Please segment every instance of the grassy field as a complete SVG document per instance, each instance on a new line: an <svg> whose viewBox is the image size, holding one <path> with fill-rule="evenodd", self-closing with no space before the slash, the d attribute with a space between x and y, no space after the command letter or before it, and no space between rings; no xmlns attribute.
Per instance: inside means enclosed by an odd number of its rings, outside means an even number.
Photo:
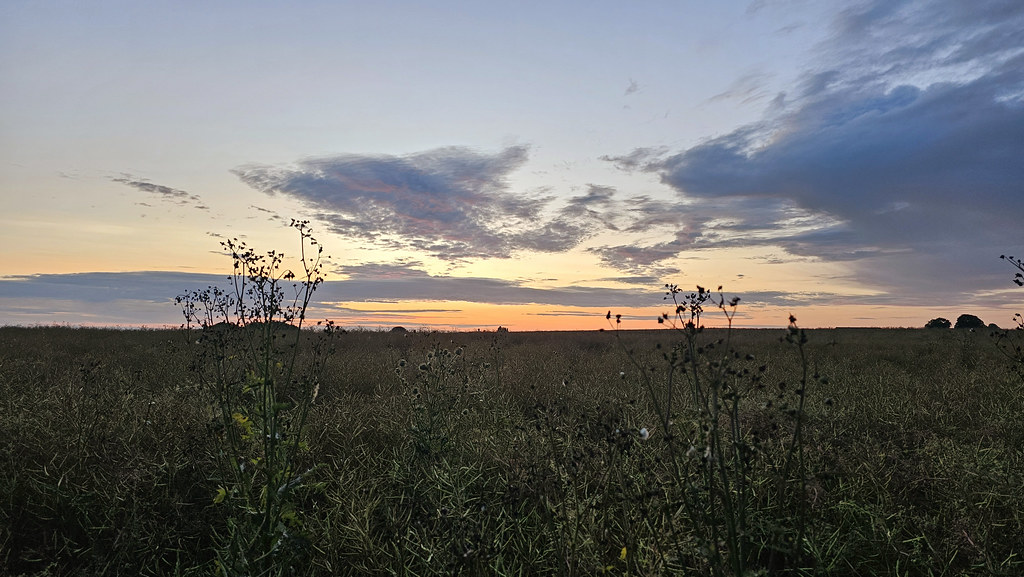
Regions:
<svg viewBox="0 0 1024 577"><path fill-rule="evenodd" d="M1024 575L1024 384L984 331L845 329L807 331L807 344L785 342L787 328L772 330L704 330L690 353L685 334L670 330L555 333L338 333L316 379L315 398L304 421L287 421L297 447L287 481L289 497L277 515L273 556L288 546L288 562L275 565L281 575L699 575L703 574L934 575ZM225 438L248 440L239 467L264 464L246 411L219 411L218 391L203 374L203 344L195 332L6 327L0 335L0 575L209 575L226 566L221 553L267 495L245 498L224 467ZM705 384L715 398L695 395L693 378Z"/></svg>

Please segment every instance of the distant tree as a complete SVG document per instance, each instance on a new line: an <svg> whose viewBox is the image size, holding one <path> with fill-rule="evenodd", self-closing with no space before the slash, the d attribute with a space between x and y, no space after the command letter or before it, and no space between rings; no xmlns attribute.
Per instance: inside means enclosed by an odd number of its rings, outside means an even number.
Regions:
<svg viewBox="0 0 1024 577"><path fill-rule="evenodd" d="M999 326L995 323L990 323L989 322L988 327L990 330L994 330L996 331L1001 330Z"/></svg>
<svg viewBox="0 0 1024 577"><path fill-rule="evenodd" d="M952 325L951 321L945 318L940 317L931 320L926 323L925 328L932 328L949 329Z"/></svg>
<svg viewBox="0 0 1024 577"><path fill-rule="evenodd" d="M390 332L395 333L405 333L409 331L405 328L406 327L401 326L396 326L392 328Z"/></svg>
<svg viewBox="0 0 1024 577"><path fill-rule="evenodd" d="M977 329L986 327L985 323L978 317L970 314L963 314L958 317L954 328L959 329Z"/></svg>

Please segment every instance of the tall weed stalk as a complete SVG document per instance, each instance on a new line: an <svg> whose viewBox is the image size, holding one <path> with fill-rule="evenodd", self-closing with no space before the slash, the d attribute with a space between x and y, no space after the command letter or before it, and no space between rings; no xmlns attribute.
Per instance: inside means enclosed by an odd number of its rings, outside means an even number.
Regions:
<svg viewBox="0 0 1024 577"><path fill-rule="evenodd" d="M700 287L689 293L674 285L666 285L666 298L675 308L657 319L680 337L675 346L661 351L662 367L644 365L632 349L626 351L653 406L662 434L658 445L663 453L666 495L663 542L657 545L667 566L724 576L783 573L798 569L803 562L808 514L806 504L806 468L803 456L803 422L809 366L804 347L807 338L792 316L784 339L797 349L801 371L795 388L781 382L769 392L764 377L769 365L736 350L732 343L733 323L740 299L725 300L720 288L716 293ZM710 337L703 324L706 307L721 311L727 325ZM748 402L755 395L765 400L758 405ZM616 329L621 328L621 315L614 315Z"/></svg>
<svg viewBox="0 0 1024 577"><path fill-rule="evenodd" d="M199 329L194 367L214 400L214 416L211 429L216 437L217 489L210 499L225 510L226 528L220 537L217 553L218 571L225 576L295 574L308 560L312 545L303 531L299 508L301 494L315 468L304 462L305 430L310 409L319 391L318 379L332 350L333 324L320 322L309 352L299 353L308 344L302 330L313 295L323 280L323 249L313 237L307 222L292 221L291 226L299 232L301 250L298 272L285 268L285 254L274 251L261 254L236 239L221 242L233 261L230 289L212 287L184 294L177 298L186 320L184 328L189 336Z"/></svg>
<svg viewBox="0 0 1024 577"><path fill-rule="evenodd" d="M1024 333L1024 317L1020 312L1013 315L1014 327L1009 330L997 330L992 333L999 351L1010 360L1012 369L1019 378L1024 382L1024 337L1020 336ZM1024 260L1013 256L1001 255L1001 259L1007 260L1017 271L1012 280L1018 287L1024 287Z"/></svg>

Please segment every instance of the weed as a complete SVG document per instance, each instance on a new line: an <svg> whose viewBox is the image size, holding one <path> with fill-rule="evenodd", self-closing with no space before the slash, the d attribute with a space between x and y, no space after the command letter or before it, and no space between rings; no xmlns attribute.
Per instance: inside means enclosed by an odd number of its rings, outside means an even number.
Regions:
<svg viewBox="0 0 1024 577"><path fill-rule="evenodd" d="M300 363L299 351L307 309L317 288L322 282L322 247L318 245L305 222L291 222L300 235L300 274L282 268L286 255L272 251L262 255L235 239L221 243L233 258L232 288L226 291L212 287L177 297L187 322L183 328L190 335L195 324L199 329L196 369L215 400L215 416L212 429L217 439L218 487L210 501L228 510L226 527L217 552L218 571L227 576L289 574L308 561L312 546L304 532L298 499L314 471L302 458L307 449L305 434L310 408L315 400L334 330L332 323L321 324L311 357Z"/></svg>
<svg viewBox="0 0 1024 577"><path fill-rule="evenodd" d="M740 298L725 299L720 286L717 294L699 286L695 292L685 292L675 285L666 285L666 297L675 309L662 315L657 322L669 326L682 340L661 353L663 368L642 365L631 351L627 351L660 422L667 501L678 513L664 516L667 541L657 547L667 555L666 563L719 575L745 575L755 569L774 573L803 567L807 519L803 426L808 382L807 338L792 316L784 339L798 350L800 373L796 384L788 388L783 380L759 413L746 407L748 397L765 391L764 375L769 367L750 354L742 354L734 347L732 324ZM714 307L724 315L726 327L713 338L707 338L703 320L706 307ZM615 329L621 326L621 316L615 315Z"/></svg>
<svg viewBox="0 0 1024 577"><path fill-rule="evenodd" d="M1006 358L1010 360L1012 369L1023 382L1024 380L1024 337L1020 336L1024 333L1024 315L1017 313L1013 317L1014 327L1009 330L996 330L991 333L997 348ZM1012 281L1019 286L1024 286L1024 260L1011 256L1001 255L1000 258L1008 261L1017 270Z"/></svg>
<svg viewBox="0 0 1024 577"><path fill-rule="evenodd" d="M410 366L404 359L400 360L396 369L411 407L412 422L409 428L415 452L423 456L435 456L446 451L450 444L459 440L460 426L470 412L469 403L471 396L479 393L473 389L461 346L451 350L437 346L427 353L425 360L414 368L414 375L411 379L405 375Z"/></svg>

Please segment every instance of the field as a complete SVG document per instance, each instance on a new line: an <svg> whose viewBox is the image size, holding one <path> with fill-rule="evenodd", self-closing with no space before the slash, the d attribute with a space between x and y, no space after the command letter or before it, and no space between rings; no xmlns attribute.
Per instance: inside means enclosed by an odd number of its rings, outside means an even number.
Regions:
<svg viewBox="0 0 1024 577"><path fill-rule="evenodd" d="M324 350L315 348L323 333L302 332L296 362L311 369L295 379L268 417L243 396L225 396L233 386L254 397L263 382L252 373L211 373L209 367L235 359L227 353L211 361L209 344L198 332L6 327L0 335L0 575L207 575L251 565L253 572L306 575L690 575L699 574L900 575L1024 575L1024 382L986 331L845 329L799 331L710 329L699 333L671 330L553 333L337 332ZM251 549L263 533L272 535L259 559ZM281 436L291 453L266 444Z"/></svg>

